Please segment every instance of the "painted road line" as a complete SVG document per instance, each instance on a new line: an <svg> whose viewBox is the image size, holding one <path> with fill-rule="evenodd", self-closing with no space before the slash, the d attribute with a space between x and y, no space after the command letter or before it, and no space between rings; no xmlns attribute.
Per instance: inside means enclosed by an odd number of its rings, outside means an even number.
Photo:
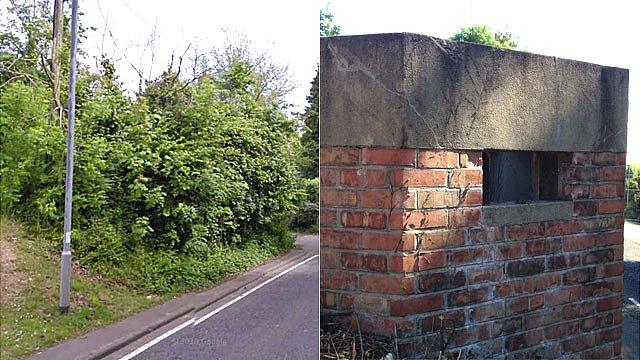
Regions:
<svg viewBox="0 0 640 360"><path fill-rule="evenodd" d="M191 324L194 322L194 319L189 319L189 320L157 337L130 353L119 359L122 360L129 360L143 352L154 345Z"/></svg>
<svg viewBox="0 0 640 360"><path fill-rule="evenodd" d="M320 255L315 255L281 272L275 276L246 292L233 299L221 306L194 321L193 326L196 326L207 319L216 314L235 303L266 285L282 276L295 269L314 259Z"/></svg>
<svg viewBox="0 0 640 360"><path fill-rule="evenodd" d="M245 293L226 303L222 306L214 310L198 319L191 319L171 329L124 356L119 360L128 360L140 354L151 347L184 328L192 324L195 326L203 321L216 314L238 301L271 282L295 269L316 258L320 255L315 255L281 272L268 280Z"/></svg>
<svg viewBox="0 0 640 360"><path fill-rule="evenodd" d="M635 304L635 305L640 307L640 303L633 298L628 298L631 302Z"/></svg>

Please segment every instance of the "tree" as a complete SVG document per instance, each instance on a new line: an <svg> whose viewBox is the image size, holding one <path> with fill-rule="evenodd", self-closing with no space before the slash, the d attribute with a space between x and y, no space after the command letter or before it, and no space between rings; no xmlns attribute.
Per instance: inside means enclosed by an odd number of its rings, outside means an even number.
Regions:
<svg viewBox="0 0 640 360"><path fill-rule="evenodd" d="M461 28L459 32L450 37L449 39L455 41L463 41L487 45L501 48L514 49L517 47L517 43L512 34L505 32L494 32L488 25L476 25L466 28Z"/></svg>
<svg viewBox="0 0 640 360"><path fill-rule="evenodd" d="M319 175L318 171L319 161L319 77L317 69L315 76L312 82L309 95L306 97L308 105L301 117L304 127L304 132L301 139L302 151L302 158L301 173L304 178L317 178ZM320 36L334 36L340 34L340 27L333 23L333 15L325 10L320 10Z"/></svg>
<svg viewBox="0 0 640 360"><path fill-rule="evenodd" d="M320 10L320 36L335 36L340 34L341 30L339 26L333 23L333 15L326 10Z"/></svg>

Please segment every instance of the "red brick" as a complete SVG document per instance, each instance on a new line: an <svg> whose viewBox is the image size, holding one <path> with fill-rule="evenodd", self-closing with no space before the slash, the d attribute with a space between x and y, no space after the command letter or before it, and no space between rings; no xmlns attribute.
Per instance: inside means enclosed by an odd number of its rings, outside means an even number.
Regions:
<svg viewBox="0 0 640 360"><path fill-rule="evenodd" d="M323 270L320 274L320 287L323 289L348 290L355 290L358 279L357 275L350 272L342 271L337 271Z"/></svg>
<svg viewBox="0 0 640 360"><path fill-rule="evenodd" d="M544 223L528 223L530 224L516 225L510 225L506 227L506 235L509 240L523 240L532 239L544 236L545 230Z"/></svg>
<svg viewBox="0 0 640 360"><path fill-rule="evenodd" d="M541 274L536 276L528 277L524 279L524 291L530 293L541 291L545 291L552 287L555 287L560 285L562 281L562 278L560 274L551 274L547 273L545 274Z"/></svg>
<svg viewBox="0 0 640 360"><path fill-rule="evenodd" d="M601 312L609 310L618 309L621 305L621 299L620 295L614 295L597 301L597 311Z"/></svg>
<svg viewBox="0 0 640 360"><path fill-rule="evenodd" d="M570 178L577 181L588 182L595 180L597 175L596 173L596 169L592 167L584 167L578 166L580 167L574 167L570 169L569 174Z"/></svg>
<svg viewBox="0 0 640 360"><path fill-rule="evenodd" d="M464 326L466 321L465 314L464 310L454 310L441 314L428 316L422 319L421 324L423 334L428 333L436 332L443 328L448 329L458 328Z"/></svg>
<svg viewBox="0 0 640 360"><path fill-rule="evenodd" d="M449 292L447 296L448 298L448 303L449 307L467 306L471 304L475 304L487 301L488 297L488 288L484 287L482 288L470 289L466 289L457 291Z"/></svg>
<svg viewBox="0 0 640 360"><path fill-rule="evenodd" d="M612 358L612 355L614 352L613 346L610 344L605 345L596 348L590 349L582 353L582 359L607 359Z"/></svg>
<svg viewBox="0 0 640 360"><path fill-rule="evenodd" d="M591 189L589 185L581 184L569 184L564 187L563 195L573 200L587 198L591 195Z"/></svg>
<svg viewBox="0 0 640 360"><path fill-rule="evenodd" d="M524 250L524 245L521 243L516 243L512 244L499 245L496 252L496 260L506 260L517 259L522 257L524 253L523 248Z"/></svg>
<svg viewBox="0 0 640 360"><path fill-rule="evenodd" d="M402 208L407 209L416 209L416 199L417 197L416 192L412 191L406 192L408 191L394 191L392 198L392 207L402 209Z"/></svg>
<svg viewBox="0 0 640 360"><path fill-rule="evenodd" d="M397 294L395 295L411 294L415 293L414 286L414 278L405 277L401 275L397 276L389 275L365 274L360 276L358 286L359 289L364 292L370 292L384 294Z"/></svg>
<svg viewBox="0 0 640 360"><path fill-rule="evenodd" d="M386 214L382 213L378 213L358 211L342 211L341 219L343 226L348 227L366 228L381 229L386 228Z"/></svg>
<svg viewBox="0 0 640 360"><path fill-rule="evenodd" d="M501 278L503 274L503 270L501 266L492 268L484 266L479 269L473 270L468 270L469 274L468 273L469 283L474 284L484 282L492 282L496 281Z"/></svg>
<svg viewBox="0 0 640 360"><path fill-rule="evenodd" d="M626 153L617 153L616 156L616 164L619 165L625 165L626 163Z"/></svg>
<svg viewBox="0 0 640 360"><path fill-rule="evenodd" d="M591 334L583 334L568 340L563 341L563 348L565 352L570 353L575 353L582 350L594 347L596 343L594 334L590 333Z"/></svg>
<svg viewBox="0 0 640 360"><path fill-rule="evenodd" d="M386 170L370 169L350 169L348 170L342 170L340 174L340 181L342 185L357 187L378 187L387 185L388 174Z"/></svg>
<svg viewBox="0 0 640 360"><path fill-rule="evenodd" d="M464 271L446 271L444 272L439 272L435 273L431 272L427 274L419 276L418 282L420 291L423 292L432 292L456 288L466 285L466 276Z"/></svg>
<svg viewBox="0 0 640 360"><path fill-rule="evenodd" d="M573 204L573 216L593 216L597 214L598 210L598 203L595 201L588 200L586 201L575 201Z"/></svg>
<svg viewBox="0 0 640 360"><path fill-rule="evenodd" d="M323 248L320 254L320 262L321 268L326 269L333 269L337 268L337 256L336 251L332 249L329 249Z"/></svg>
<svg viewBox="0 0 640 360"><path fill-rule="evenodd" d="M409 298L405 299L391 300L390 305L390 312L391 316L403 316L422 313L442 309L444 306L444 299L442 295L438 294L430 294L426 295L421 295L417 297Z"/></svg>
<svg viewBox="0 0 640 360"><path fill-rule="evenodd" d="M505 316L505 306L504 301L499 301L485 305L481 305L475 306L470 309L470 315L473 320L477 322L480 322L488 320L501 318Z"/></svg>
<svg viewBox="0 0 640 360"><path fill-rule="evenodd" d="M598 169L598 174L599 180L604 181L619 181L621 182L625 180L625 175L626 175L624 166L617 166L613 167L602 167Z"/></svg>
<svg viewBox="0 0 640 360"><path fill-rule="evenodd" d="M488 228L484 227L479 229L470 229L470 239L473 244L487 244L491 243L500 242L503 240L503 233L502 228L497 227L495 228Z"/></svg>
<svg viewBox="0 0 640 360"><path fill-rule="evenodd" d="M341 296L341 310L364 312L371 314L380 315L384 316L389 314L387 299L373 296L363 295L345 294Z"/></svg>
<svg viewBox="0 0 640 360"><path fill-rule="evenodd" d="M571 322L559 324L545 328L545 337L548 339L552 339L565 338L579 333L580 329L580 322L578 321Z"/></svg>
<svg viewBox="0 0 640 360"><path fill-rule="evenodd" d="M593 161L592 161L594 165L616 165L617 163L617 157L615 153L603 152L599 153L595 153L593 156Z"/></svg>
<svg viewBox="0 0 640 360"><path fill-rule="evenodd" d="M579 232L581 227L581 224L579 220L562 220L558 221L552 221L547 223L546 236L554 236L572 234Z"/></svg>
<svg viewBox="0 0 640 360"><path fill-rule="evenodd" d="M454 152L439 150L430 151L431 150L418 151L418 167L429 168L456 168L458 165L458 154Z"/></svg>
<svg viewBox="0 0 640 360"><path fill-rule="evenodd" d="M387 260L386 256L382 255L370 254L365 254L362 258L362 269L378 272L387 272Z"/></svg>
<svg viewBox="0 0 640 360"><path fill-rule="evenodd" d="M413 241L409 242L408 239L403 239L403 234L399 231L395 232L366 232L362 234L362 248L365 249L389 251L401 251L414 250L415 246Z"/></svg>
<svg viewBox="0 0 640 360"><path fill-rule="evenodd" d="M545 302L549 308L558 305L573 302L579 300L582 296L582 286L574 286L572 287L566 287L551 291L547 291L545 295Z"/></svg>
<svg viewBox="0 0 640 360"><path fill-rule="evenodd" d="M572 162L572 164L577 165L590 165L592 161L593 155L594 154L581 152L575 152L577 153L573 153Z"/></svg>
<svg viewBox="0 0 640 360"><path fill-rule="evenodd" d="M483 194L481 188L466 188L461 191L460 197L460 201L462 206L477 206L482 205L483 199Z"/></svg>
<svg viewBox="0 0 640 360"><path fill-rule="evenodd" d="M453 170L450 178L449 187L459 187L478 186L482 186L482 170L474 169L462 169L458 170Z"/></svg>
<svg viewBox="0 0 640 360"><path fill-rule="evenodd" d="M340 261L342 268L347 269L361 269L362 267L362 255L358 253L348 253L344 252L340 254Z"/></svg>
<svg viewBox="0 0 640 360"><path fill-rule="evenodd" d="M437 208L454 207L459 205L459 190L449 190L437 191L433 190L431 191L419 191L416 193L417 197L417 207L422 209L425 208Z"/></svg>
<svg viewBox="0 0 640 360"><path fill-rule="evenodd" d="M460 153L460 167L465 168L482 168L482 151L466 151Z"/></svg>
<svg viewBox="0 0 640 360"><path fill-rule="evenodd" d="M615 256L614 250L610 248L603 249L593 250L586 253L582 254L582 264L584 265L602 263L609 263L613 261Z"/></svg>
<svg viewBox="0 0 640 360"><path fill-rule="evenodd" d="M320 184L323 186L333 186L337 185L338 182L339 170L335 169L320 168Z"/></svg>
<svg viewBox="0 0 640 360"><path fill-rule="evenodd" d="M326 291L322 290L324 291L320 291L320 303L322 308L330 308L335 309L336 305L336 294L330 291Z"/></svg>
<svg viewBox="0 0 640 360"><path fill-rule="evenodd" d="M459 250L451 252L450 265L458 265L468 263L483 262L487 261L490 256L490 252L488 250L482 247L478 248Z"/></svg>
<svg viewBox="0 0 640 360"><path fill-rule="evenodd" d="M389 270L395 272L414 272L443 267L446 261L446 253L443 251L432 251L423 253L407 255L394 255L389 258Z"/></svg>
<svg viewBox="0 0 640 360"><path fill-rule="evenodd" d="M328 165L330 164L335 165L356 165L358 162L360 153L359 149L353 148L320 148L320 165Z"/></svg>
<svg viewBox="0 0 640 360"><path fill-rule="evenodd" d="M616 263L610 264L605 264L603 268L603 272L602 276L605 277L609 277L618 276L622 275L623 271L623 264L620 262Z"/></svg>
<svg viewBox="0 0 640 360"><path fill-rule="evenodd" d="M365 148L362 150L363 164L388 165L415 165L416 152L412 149L389 149L369 148Z"/></svg>
<svg viewBox="0 0 640 360"><path fill-rule="evenodd" d="M320 201L322 205L328 206L349 207L353 207L357 205L357 197L356 192L352 191L331 189L327 188L323 188L320 192Z"/></svg>
<svg viewBox="0 0 640 360"><path fill-rule="evenodd" d="M412 187L435 186L445 186L448 172L444 170L420 169L395 169L393 172L393 186L398 187Z"/></svg>
<svg viewBox="0 0 640 360"><path fill-rule="evenodd" d="M552 256L548 258L547 265L549 271L554 271L559 269L563 269L569 267L574 267L579 266L581 261L579 255L573 254L562 254L558 255Z"/></svg>
<svg viewBox="0 0 640 360"><path fill-rule="evenodd" d="M476 226L480 225L481 214L481 210L478 208L463 208L461 209L454 209L449 211L449 226L452 228L456 228Z"/></svg>
<svg viewBox="0 0 640 360"><path fill-rule="evenodd" d="M402 228L407 229L424 229L442 227L447 226L447 212L443 210L423 211L420 210L416 211L411 211L403 214L403 221ZM398 225L394 223L393 226Z"/></svg>
<svg viewBox="0 0 640 360"><path fill-rule="evenodd" d="M564 273L563 278L563 283L566 285L572 285L576 284L589 282L595 279L595 267L590 267L586 268L582 268L569 270Z"/></svg>
<svg viewBox="0 0 640 360"><path fill-rule="evenodd" d="M355 249L359 248L359 242L360 234L355 232L331 230L322 228L320 231L320 240L321 246L325 247L329 247L345 249Z"/></svg>
<svg viewBox="0 0 640 360"><path fill-rule="evenodd" d="M595 245L596 235L590 234L578 234L564 237L562 241L563 249L564 252L569 252L578 251L586 249L591 248Z"/></svg>
<svg viewBox="0 0 640 360"><path fill-rule="evenodd" d="M599 281L585 285L584 284L583 293L583 297L597 297L611 294L615 288L615 282L611 281Z"/></svg>
<svg viewBox="0 0 640 360"><path fill-rule="evenodd" d="M464 230L437 230L435 231L424 232L416 234L419 245L419 249L424 250L432 250L450 247L459 247L465 245L465 234Z"/></svg>
<svg viewBox="0 0 640 360"><path fill-rule="evenodd" d="M622 329L621 325L616 327L607 329L601 331L596 334L596 340L599 342L607 342L615 340L620 340L621 338L622 333Z"/></svg>
<svg viewBox="0 0 640 360"><path fill-rule="evenodd" d="M520 294L524 292L524 280L514 280L516 281L504 282L495 285L494 293L496 297L506 297L511 296L516 294Z"/></svg>
<svg viewBox="0 0 640 360"><path fill-rule="evenodd" d="M361 208L380 208L387 209L392 208L392 192L385 190L367 190L359 192L361 204Z"/></svg>
<svg viewBox="0 0 640 360"><path fill-rule="evenodd" d="M337 224L337 212L333 210L326 210L322 209L321 211L320 209L320 225L323 226L329 226L327 227L336 226Z"/></svg>
<svg viewBox="0 0 640 360"><path fill-rule="evenodd" d="M562 320L562 314L560 308L556 308L543 312L539 312L528 314L524 317L524 324L525 329L531 329L536 328L543 327L547 325L555 323Z"/></svg>
<svg viewBox="0 0 640 360"><path fill-rule="evenodd" d="M456 332L452 335L451 344L453 346L460 346L464 345L478 342L486 340L489 338L489 327L486 323L481 325L464 328ZM453 358L457 352L448 354L447 358Z"/></svg>
<svg viewBox="0 0 640 360"><path fill-rule="evenodd" d="M508 315L519 314L523 313L536 310L540 308L544 305L544 295L540 294L529 296L525 296L513 299L508 299L506 310Z"/></svg>
<svg viewBox="0 0 640 360"><path fill-rule="evenodd" d="M562 243L560 239L547 239L543 238L541 239L537 239L526 243L526 251L527 255L532 256L536 256L546 254L555 253L560 251L562 247Z"/></svg>
<svg viewBox="0 0 640 360"><path fill-rule="evenodd" d="M598 207L598 212L601 214L605 214L620 213L624 212L625 204L624 199L619 199L617 200L607 200L599 202Z"/></svg>
<svg viewBox="0 0 640 360"><path fill-rule="evenodd" d="M620 197L624 196L624 184L620 183L621 184L599 184L593 185L592 192L592 198L605 198Z"/></svg>

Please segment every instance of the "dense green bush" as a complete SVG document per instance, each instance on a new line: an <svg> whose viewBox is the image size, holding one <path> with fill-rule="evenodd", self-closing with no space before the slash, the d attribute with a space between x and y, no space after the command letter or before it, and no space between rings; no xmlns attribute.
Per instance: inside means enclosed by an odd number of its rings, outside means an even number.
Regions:
<svg viewBox="0 0 640 360"><path fill-rule="evenodd" d="M625 216L628 219L632 219L640 221L640 166L631 166L630 169L632 173L632 176L626 180L626 184L625 199L626 199Z"/></svg>
<svg viewBox="0 0 640 360"><path fill-rule="evenodd" d="M303 201L300 205L297 212L293 218L292 223L292 227L302 231L317 232L318 228L319 201L319 181L318 177L313 179L302 179L303 184L305 191L305 197Z"/></svg>
<svg viewBox="0 0 640 360"><path fill-rule="evenodd" d="M134 99L125 96L108 72L102 75L82 74L79 81L76 134L76 161L74 181L74 246L81 261L108 273L126 261L133 274L132 278L149 276L145 281L136 281L155 290L163 290L198 284L250 263L244 259L236 265L221 260L223 246L244 248L262 246L268 254L291 245L290 236L282 230L304 195L296 175L295 159L298 143L293 124L276 106L252 95L253 75L249 66L238 62L221 77L205 76L188 85L181 82L175 74L167 73L148 86L146 91ZM65 131L50 120L48 88L44 84L16 81L5 84L0 93L0 178L3 213L12 213L41 227L59 232L63 215Z"/></svg>

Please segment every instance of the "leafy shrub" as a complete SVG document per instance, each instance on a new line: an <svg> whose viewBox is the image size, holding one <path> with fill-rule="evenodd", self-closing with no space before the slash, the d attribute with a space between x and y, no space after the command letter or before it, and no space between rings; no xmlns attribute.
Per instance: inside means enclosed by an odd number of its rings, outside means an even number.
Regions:
<svg viewBox="0 0 640 360"><path fill-rule="evenodd" d="M318 177L313 179L302 179L303 187L305 192L305 196L302 202L299 206L298 211L293 218L292 223L292 227L299 230L314 232L318 230L319 200L319 181Z"/></svg>
<svg viewBox="0 0 640 360"><path fill-rule="evenodd" d="M167 291L199 285L254 264L256 259L246 258L248 253L261 259L291 245L291 236L282 228L296 210L303 193L299 188L294 159L298 144L292 121L286 118L277 106L255 96L248 90L254 78L249 66L239 63L220 77L205 76L190 85L182 83L174 74L166 73L135 100L125 96L110 76L84 73L79 77L74 185L74 248L81 262L121 279L134 279L135 284L157 291ZM49 92L44 84L26 84L16 81L5 85L0 94L0 164L2 213L12 213L42 227L59 233L62 225L65 164L65 130L49 120ZM236 252L245 257L232 260Z"/></svg>

